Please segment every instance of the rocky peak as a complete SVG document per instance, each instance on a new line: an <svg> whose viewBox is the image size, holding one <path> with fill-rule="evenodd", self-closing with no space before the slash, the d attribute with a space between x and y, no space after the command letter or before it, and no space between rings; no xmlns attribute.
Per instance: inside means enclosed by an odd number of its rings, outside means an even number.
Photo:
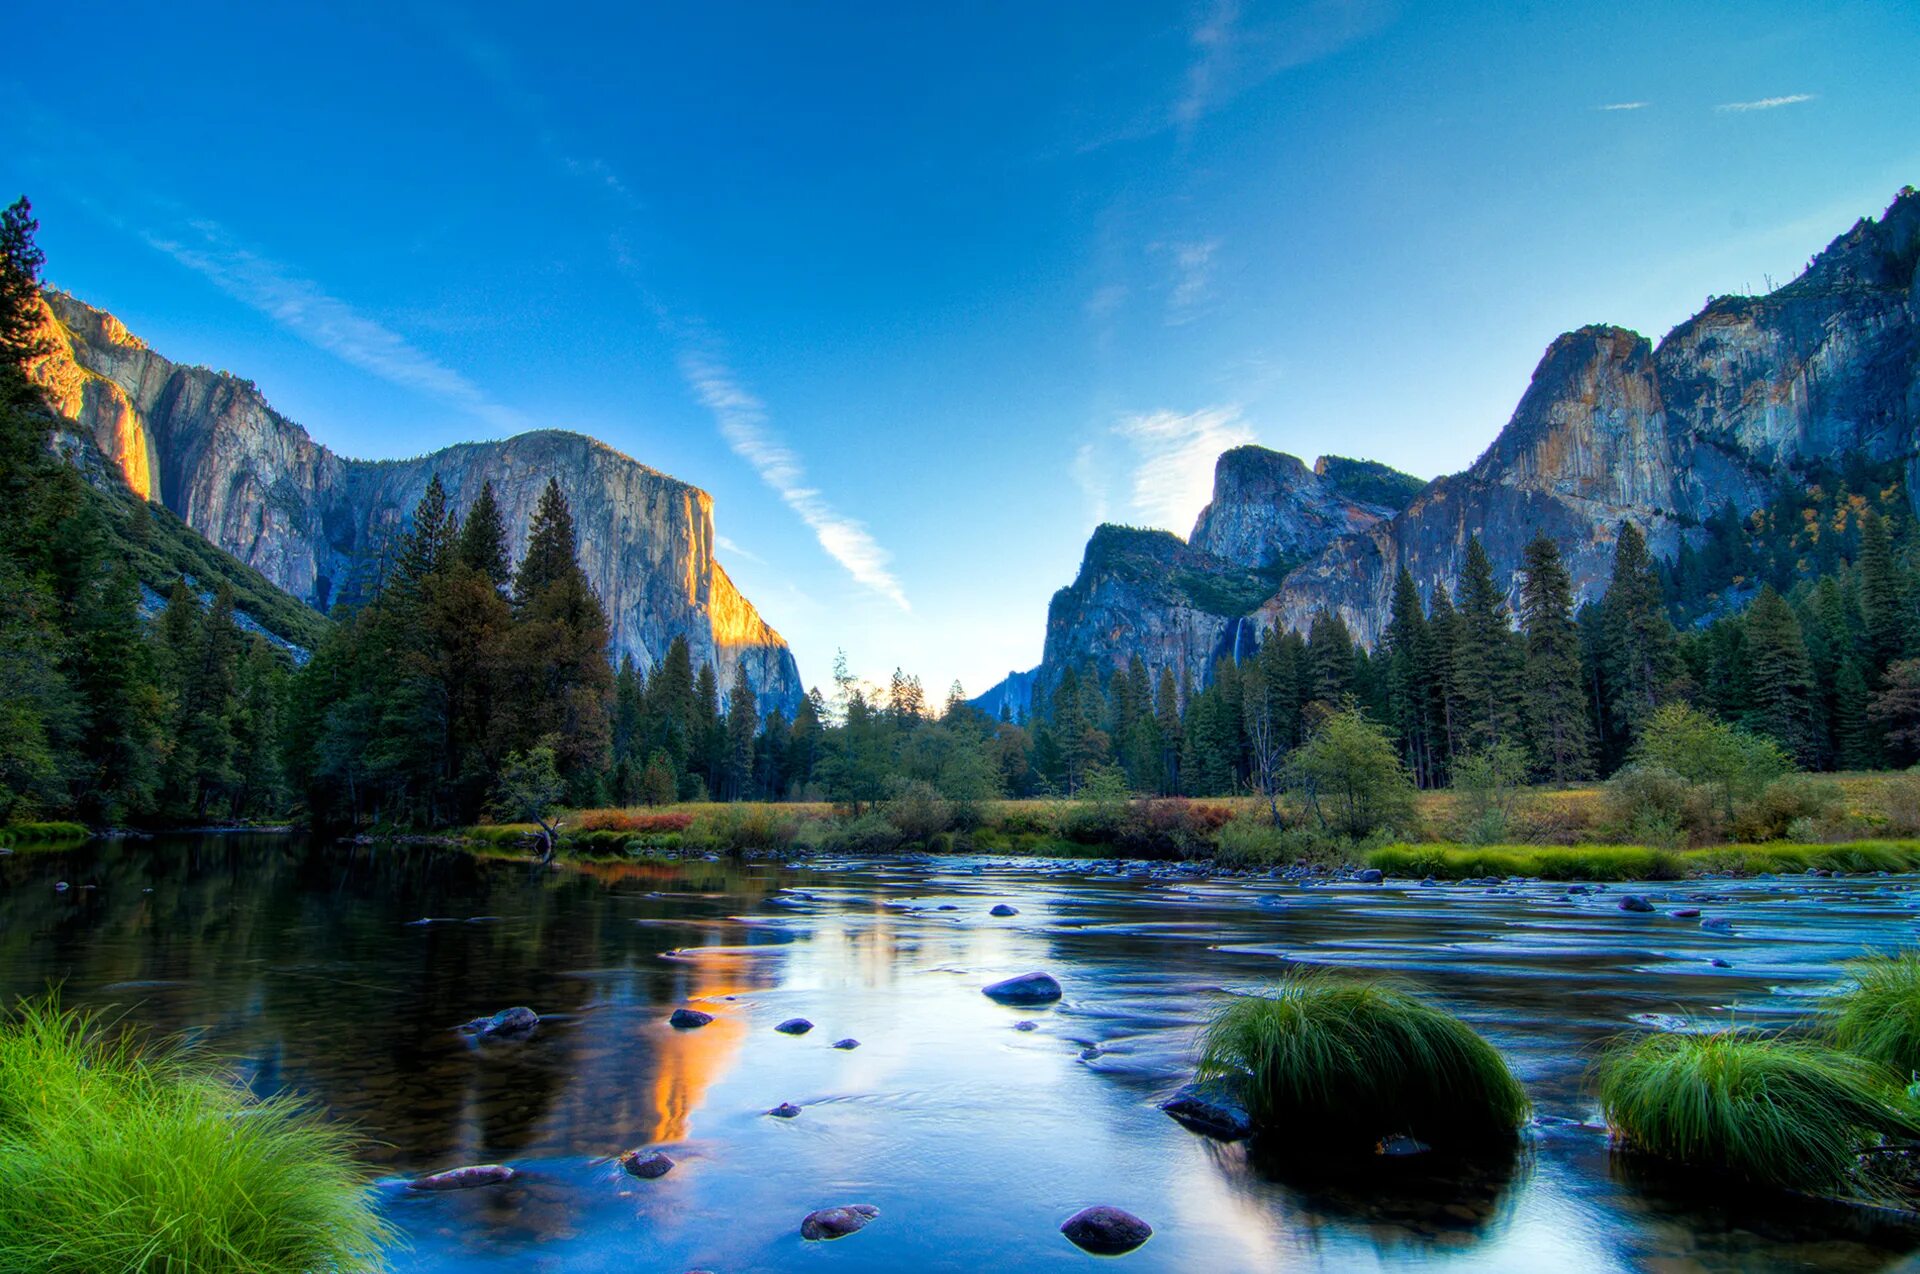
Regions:
<svg viewBox="0 0 1920 1274"><path fill-rule="evenodd" d="M1188 543L1239 568L1274 570L1313 555L1337 537L1359 531L1391 515L1396 507L1359 498L1358 492L1391 494L1394 485L1384 475L1418 483L1385 467L1333 458L1310 468L1293 456L1249 444L1226 451L1217 459L1212 499L1197 520Z"/></svg>
<svg viewBox="0 0 1920 1274"><path fill-rule="evenodd" d="M650 668L677 635L687 638L694 661L714 663L723 689L730 687L741 660L763 707L792 711L802 692L795 662L784 641L743 597L715 558L711 496L588 437L559 430L534 431L504 440L463 444L407 460L371 462L339 457L273 409L250 380L173 363L148 349L110 314L49 290L46 327L53 349L31 370L51 401L123 475L136 494L162 502L211 542L256 569L283 590L321 610L358 589L400 533L431 477L438 474L457 510L470 504L486 481L492 481L513 542L524 544L540 490L551 475L572 504L582 565L607 609L615 648Z"/></svg>

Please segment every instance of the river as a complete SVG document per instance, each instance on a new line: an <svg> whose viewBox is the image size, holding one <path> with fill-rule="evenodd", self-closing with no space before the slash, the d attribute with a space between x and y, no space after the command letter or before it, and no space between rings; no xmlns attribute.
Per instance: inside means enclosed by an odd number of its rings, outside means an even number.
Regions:
<svg viewBox="0 0 1920 1274"><path fill-rule="evenodd" d="M540 868L434 850L324 846L297 836L231 835L109 842L0 857L0 991L9 999L61 982L67 1003L113 1007L162 1032L185 1032L229 1059L257 1090L309 1093L370 1138L388 1213L409 1236L396 1271L638 1271L1079 1269L1094 1263L1057 1232L1062 1219L1089 1203L1117 1204L1149 1221L1155 1237L1120 1262L1137 1270L1888 1269L1920 1248L1920 1230L1824 1205L1725 1191L1609 1153L1586 1073L1606 1039L1683 1020L1769 1024L1802 1016L1852 956L1911 943L1920 900L1912 877L1711 881L1655 888L1736 920L1731 936L1703 931L1695 921L1621 913L1614 891L1570 897L1558 886L1328 886L1173 878L1073 864L995 864L963 859L787 866L720 862ZM1273 1166L1181 1128L1154 1105L1191 1073L1197 1029L1225 991L1254 989L1293 963L1389 972L1439 998L1501 1048L1535 1100L1537 1120L1514 1155L1491 1162L1381 1161L1356 1178ZM409 1194L398 1183L413 1174L499 1160L520 1171L510 1184L460 1193ZM1058 976L1065 999L1040 1010L1002 1007L979 993L987 982L1037 968ZM879 1219L845 1240L808 1244L797 1231L809 1210L853 1202L878 1206ZM523 1003L543 1016L532 1040L478 1043L456 1029L464 1020ZM654 1182L628 1178L609 1157L636 1146L663 1148L678 1166ZM709 1027L676 1032L665 1021L681 1005L713 1013ZM772 1028L798 1015L817 1025L799 1037ZM793 1120L763 1113L783 1101L803 1108Z"/></svg>

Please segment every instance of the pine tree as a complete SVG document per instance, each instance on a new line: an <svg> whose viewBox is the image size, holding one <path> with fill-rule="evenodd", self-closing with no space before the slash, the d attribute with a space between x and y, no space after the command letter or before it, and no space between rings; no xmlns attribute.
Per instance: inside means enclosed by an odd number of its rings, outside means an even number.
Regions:
<svg viewBox="0 0 1920 1274"><path fill-rule="evenodd" d="M415 508L397 560L392 586L409 594L417 593L427 578L444 570L451 564L458 534L457 520L449 506L444 488L436 472L430 476L423 495Z"/></svg>
<svg viewBox="0 0 1920 1274"><path fill-rule="evenodd" d="M574 525L569 504L555 479L550 478L538 501L530 528L528 545L513 580L513 598L516 609L525 608L549 588L579 572Z"/></svg>
<svg viewBox="0 0 1920 1274"><path fill-rule="evenodd" d="M1885 761L1878 733L1868 714L1871 692L1858 660L1849 658L1843 661L1835 678L1834 709L1832 716L1833 741L1838 768L1849 770L1877 769Z"/></svg>
<svg viewBox="0 0 1920 1274"><path fill-rule="evenodd" d="M1310 699L1337 709L1342 706L1353 691L1353 645L1349 631L1343 619L1337 614L1323 610L1314 614L1307 641L1311 683Z"/></svg>
<svg viewBox="0 0 1920 1274"><path fill-rule="evenodd" d="M1455 679L1459 700L1465 712L1464 741L1474 751L1521 740L1519 710L1522 656L1504 594L1495 583L1492 563L1478 537L1469 540L1458 599L1459 629L1455 656Z"/></svg>
<svg viewBox="0 0 1920 1274"><path fill-rule="evenodd" d="M1748 656L1751 664L1753 701L1744 721L1749 729L1773 738L1799 765L1817 765L1820 749L1815 682L1798 620L1791 609L1770 584L1763 587L1745 616Z"/></svg>
<svg viewBox="0 0 1920 1274"><path fill-rule="evenodd" d="M1679 670L1674 632L1663 602L1660 582L1644 537L1636 525L1628 520L1621 525L1612 577L1603 599L1603 673L1611 696L1608 707L1614 729L1623 738L1632 740L1655 710L1672 699Z"/></svg>
<svg viewBox="0 0 1920 1274"><path fill-rule="evenodd" d="M482 575L497 589L504 591L513 578L506 527L490 480L484 483L460 527L457 556L461 563Z"/></svg>
<svg viewBox="0 0 1920 1274"><path fill-rule="evenodd" d="M1905 645L1906 624L1901 603L1899 580L1885 519L1869 509L1861 519L1861 539L1859 555L1860 608L1869 667L1878 671L1902 656Z"/></svg>
<svg viewBox="0 0 1920 1274"><path fill-rule="evenodd" d="M749 796L753 774L754 748L760 725L756 699L744 657L737 662L729 697L725 728L725 784L727 800L741 800Z"/></svg>
<svg viewBox="0 0 1920 1274"><path fill-rule="evenodd" d="M1419 786L1431 786L1432 777L1427 744L1427 709L1431 696L1429 686L1423 681L1425 648L1429 640L1426 621L1412 574L1403 564L1396 577L1389 623L1382 639L1382 652L1386 662L1386 717L1399 739L1404 757Z"/></svg>
<svg viewBox="0 0 1920 1274"><path fill-rule="evenodd" d="M1522 628L1525 636L1524 707L1525 731L1537 774L1555 783L1565 783L1591 775L1593 742L1583 679L1580 634L1573 617L1572 585L1556 544L1542 533L1527 545L1523 559Z"/></svg>
<svg viewBox="0 0 1920 1274"><path fill-rule="evenodd" d="M1164 795L1179 795L1182 791L1180 765L1183 737L1181 706L1172 668L1164 665L1159 674L1155 699L1156 732L1161 746L1157 789Z"/></svg>
<svg viewBox="0 0 1920 1274"><path fill-rule="evenodd" d="M1454 760L1466 750L1467 711L1459 676L1459 652L1463 637L1462 620L1444 583L1435 583L1427 618L1427 667L1422 677L1429 690L1429 752L1432 759L1432 782L1440 786L1449 781Z"/></svg>

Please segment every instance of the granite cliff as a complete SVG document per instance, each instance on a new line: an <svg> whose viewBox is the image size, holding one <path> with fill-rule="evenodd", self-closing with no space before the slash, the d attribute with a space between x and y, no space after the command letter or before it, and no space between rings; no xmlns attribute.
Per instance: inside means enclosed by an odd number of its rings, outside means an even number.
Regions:
<svg viewBox="0 0 1920 1274"><path fill-rule="evenodd" d="M792 652L735 587L715 557L711 498L706 492L655 471L593 439L553 429L498 441L463 444L405 461L362 461L337 456L271 407L252 382L201 367L177 365L155 353L111 315L51 289L45 295L51 351L32 370L54 406L122 476L133 493L166 506L214 544L319 611L350 593L401 529L432 475L438 474L456 508L467 507L486 480L493 483L512 537L523 544L538 495L550 475L558 480L572 507L583 565L608 612L615 647L649 668L676 635L687 638L695 663L712 662L726 688L740 659L763 706L791 711L803 692Z"/></svg>
<svg viewBox="0 0 1920 1274"><path fill-rule="evenodd" d="M1725 502L1746 513L1812 468L1845 459L1905 467L1910 501L1920 489L1920 195L1909 188L1877 219L1863 219L1818 255L1798 279L1766 295L1719 297L1657 342L1617 326L1585 326L1551 342L1508 423L1472 467L1426 484L1366 463L1324 459L1311 471L1295 459L1251 447L1221 456L1212 500L1185 543L1167 532L1096 531L1075 584L1056 594L1050 607L1043 664L1029 678L1038 697L1068 663L1110 670L1138 651L1155 675L1164 666L1197 683L1221 655L1246 653L1254 634L1273 626L1304 631L1322 608L1338 612L1361 641L1375 642L1385 624L1393 581L1404 564L1426 597L1439 582L1455 588L1468 540L1478 535L1502 576L1512 578L1526 542L1542 531L1560 541L1581 602L1604 591L1620 523L1631 518L1645 530L1656 553L1669 555ZM1248 601L1245 571L1272 584L1258 601Z"/></svg>

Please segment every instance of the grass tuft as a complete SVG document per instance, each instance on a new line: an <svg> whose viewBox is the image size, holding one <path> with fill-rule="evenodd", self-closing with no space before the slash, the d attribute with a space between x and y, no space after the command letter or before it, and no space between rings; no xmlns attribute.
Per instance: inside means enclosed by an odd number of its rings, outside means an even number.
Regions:
<svg viewBox="0 0 1920 1274"><path fill-rule="evenodd" d="M1616 1047L1599 1064L1599 1098L1608 1123L1627 1144L1658 1157L1693 1166L1716 1168L1755 1183L1826 1192L1846 1190L1862 1151L1888 1135L1913 1135L1915 1120L1891 1074L1876 1063L1805 1040L1784 1039L1744 1028L1705 1034L1671 1033L1654 1035Z"/></svg>
<svg viewBox="0 0 1920 1274"><path fill-rule="evenodd" d="M261 1274L321 1270L342 1273L382 1269L381 1251L395 1233L379 1215L348 1134L288 1096L258 1100L207 1065L177 1050L146 1048L124 1032L109 1032L90 1014L62 1010L52 998L22 1003L11 1019L0 1023L0 1270L32 1270L63 1274L117 1270L160 1271L232 1270Z"/></svg>
<svg viewBox="0 0 1920 1274"><path fill-rule="evenodd" d="M1402 991L1384 985L1317 974L1287 976L1271 994L1237 998L1223 1008L1204 1031L1200 1074L1237 1083L1256 1127L1316 1142L1336 1142L1358 1149L1394 1132L1409 1134L1435 1145L1472 1143L1510 1135L1526 1120L1530 1103L1498 1052L1459 1019Z"/></svg>
<svg viewBox="0 0 1920 1274"><path fill-rule="evenodd" d="M1836 1043L1846 1050L1886 1066L1905 1078L1920 1075L1920 952L1906 951L1895 955L1867 958L1847 966L1855 982L1831 1002L1830 1029Z"/></svg>
<svg viewBox="0 0 1920 1274"><path fill-rule="evenodd" d="M23 822L0 827L0 846L54 846L83 842L91 837L91 830L79 822Z"/></svg>

